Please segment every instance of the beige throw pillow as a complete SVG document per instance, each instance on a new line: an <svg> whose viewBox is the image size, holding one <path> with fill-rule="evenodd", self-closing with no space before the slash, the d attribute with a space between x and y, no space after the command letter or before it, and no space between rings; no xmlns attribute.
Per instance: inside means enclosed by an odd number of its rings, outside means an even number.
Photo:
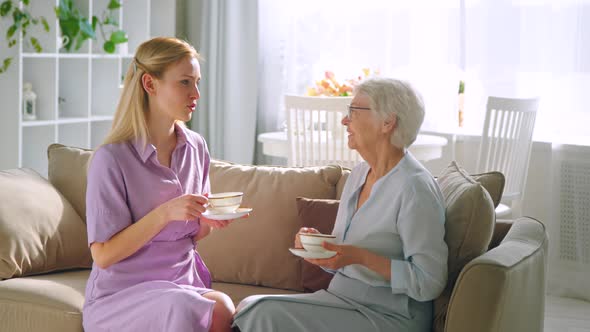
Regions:
<svg viewBox="0 0 590 332"><path fill-rule="evenodd" d="M301 266L300 259L289 252L288 248L293 247L294 237L301 225L295 201L297 196L334 199L336 192L336 184L341 177L342 169L338 166L333 166L298 168L261 166L246 166L217 161L211 161L210 176L212 192L239 191L244 192L242 206L254 208L249 218L237 220L226 228L215 231L198 243L198 250L212 274L214 281L256 285L302 291Z"/></svg>
<svg viewBox="0 0 590 332"><path fill-rule="evenodd" d="M495 221L494 204L487 190L470 176L456 162L452 162L437 179L445 200L446 209L445 240L449 248L448 267L448 278L447 285L442 294L435 301L435 307L434 330L438 332L444 331L447 309L451 294L457 278L461 270L468 262L486 252L492 236Z"/></svg>
<svg viewBox="0 0 590 332"><path fill-rule="evenodd" d="M88 163L92 154L92 150L70 147L59 144L53 144L48 147L48 176L51 183L67 198L83 221L86 222L86 208L85 206L87 169Z"/></svg>
<svg viewBox="0 0 590 332"><path fill-rule="evenodd" d="M0 230L0 279L4 279L67 269L86 267L91 267L92 262L87 242L86 227L76 212L69 203L49 182L34 171L29 169L0 170Z"/></svg>
<svg viewBox="0 0 590 332"><path fill-rule="evenodd" d="M494 171L478 174L472 174L470 175L473 179L481 184L489 193L494 205L494 208L498 206L501 200L505 184L505 176L500 172Z"/></svg>

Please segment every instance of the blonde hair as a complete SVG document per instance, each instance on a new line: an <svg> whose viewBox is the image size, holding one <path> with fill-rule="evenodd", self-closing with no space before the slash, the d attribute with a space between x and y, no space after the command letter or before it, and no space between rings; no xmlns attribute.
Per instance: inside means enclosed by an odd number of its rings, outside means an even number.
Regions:
<svg viewBox="0 0 590 332"><path fill-rule="evenodd" d="M201 60L199 53L190 44L177 38L165 37L156 37L143 43L137 48L134 58L130 64L125 77L123 90L114 117L112 127L102 145L122 142L137 138L146 145L149 138L146 116L148 109L148 93L143 89L142 76L147 73L160 80L168 68L179 61L189 57ZM176 121L183 126L183 121Z"/></svg>

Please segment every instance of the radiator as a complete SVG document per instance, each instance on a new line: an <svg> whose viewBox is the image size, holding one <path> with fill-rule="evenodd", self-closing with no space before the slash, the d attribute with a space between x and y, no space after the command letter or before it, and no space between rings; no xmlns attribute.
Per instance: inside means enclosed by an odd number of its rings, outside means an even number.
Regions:
<svg viewBox="0 0 590 332"><path fill-rule="evenodd" d="M554 214L549 226L549 243L548 292L556 295L582 298L590 300L590 153L583 152L589 148L556 146L553 150L553 198L552 202Z"/></svg>

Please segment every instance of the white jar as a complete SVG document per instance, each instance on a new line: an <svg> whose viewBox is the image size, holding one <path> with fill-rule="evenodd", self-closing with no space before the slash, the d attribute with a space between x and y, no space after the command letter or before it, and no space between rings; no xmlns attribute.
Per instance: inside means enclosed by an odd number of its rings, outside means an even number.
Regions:
<svg viewBox="0 0 590 332"><path fill-rule="evenodd" d="M37 120L36 107L36 100L37 96L32 90L32 84L27 82L23 84L23 120Z"/></svg>

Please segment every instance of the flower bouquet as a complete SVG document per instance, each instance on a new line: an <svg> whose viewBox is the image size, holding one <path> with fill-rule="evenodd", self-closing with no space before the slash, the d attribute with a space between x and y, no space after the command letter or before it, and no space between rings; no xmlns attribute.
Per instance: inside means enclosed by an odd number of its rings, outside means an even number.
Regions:
<svg viewBox="0 0 590 332"><path fill-rule="evenodd" d="M371 70L368 68L362 68L362 75L360 75L355 78L338 81L335 76L334 72L330 71L326 71L323 79L315 82L315 87L309 87L306 94L309 96L352 96L352 93L355 86L371 75ZM378 75L379 71L373 71L373 75Z"/></svg>

